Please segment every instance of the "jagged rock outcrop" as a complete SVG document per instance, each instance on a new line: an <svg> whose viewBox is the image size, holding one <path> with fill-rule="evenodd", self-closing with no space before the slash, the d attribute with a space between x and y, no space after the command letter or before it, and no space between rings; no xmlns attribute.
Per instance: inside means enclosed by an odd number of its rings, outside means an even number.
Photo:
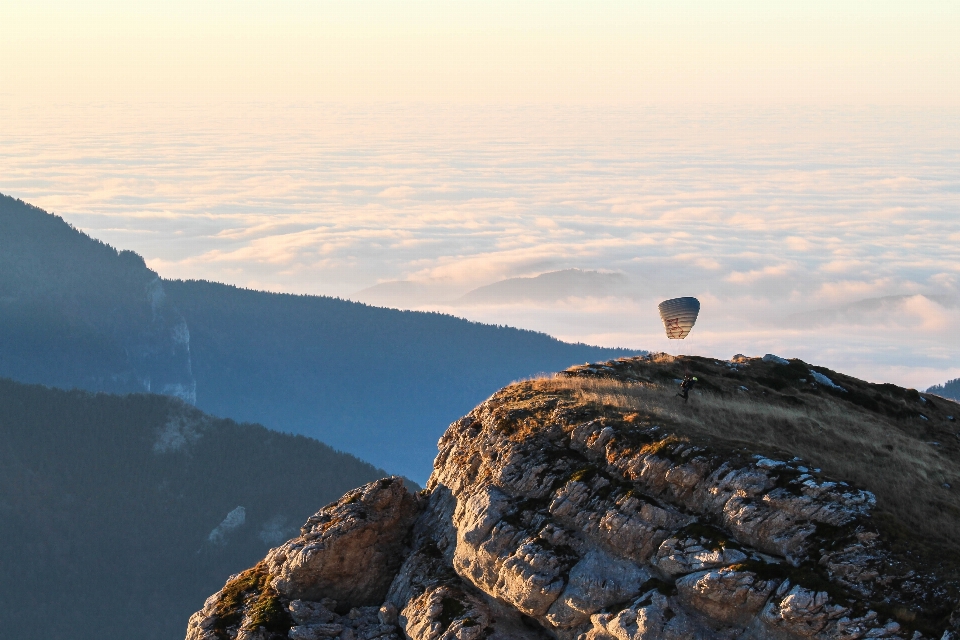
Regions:
<svg viewBox="0 0 960 640"><path fill-rule="evenodd" d="M287 599L319 600L326 597L359 605L381 604L398 568L407 532L416 516L417 499L408 493L400 481L385 479L349 493L331 509L325 509L309 519L302 528L300 536L270 551L265 560L266 567L273 579L272 586Z"/></svg>
<svg viewBox="0 0 960 640"><path fill-rule="evenodd" d="M553 637L561 640L758 639L960 638L956 585L929 570L910 566L892 550L870 518L877 501L872 493L826 477L797 460L701 445L622 408L590 402L533 380L507 387L450 427L440 442L434 472L425 491L412 496L397 477L366 485L320 511L303 528L301 536L271 551L261 565L232 579L190 619L187 640L222 638L367 640L405 637L415 640ZM630 381L654 359L630 359L568 372L569 376L607 375ZM763 366L786 366L769 358Z"/></svg>
<svg viewBox="0 0 960 640"><path fill-rule="evenodd" d="M266 637L280 629L288 637L303 640L331 637L367 637L372 630L381 629L372 637L389 636L396 631L396 608L378 611L404 559L409 531L420 510L420 499L406 490L402 478L394 477L377 481L350 492L309 519L301 529L301 535L270 551L264 561L249 571L232 577L222 590L207 600L203 610L191 617L188 627L188 638L210 640L226 637L247 638Z"/></svg>

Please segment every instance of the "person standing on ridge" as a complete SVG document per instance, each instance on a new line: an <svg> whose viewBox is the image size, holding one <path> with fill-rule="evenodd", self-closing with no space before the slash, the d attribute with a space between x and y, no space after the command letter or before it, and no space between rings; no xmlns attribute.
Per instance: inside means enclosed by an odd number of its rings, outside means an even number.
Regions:
<svg viewBox="0 0 960 640"><path fill-rule="evenodd" d="M685 402L688 400L688 394L699 380L690 374L686 374L683 379L680 385L680 390L677 395L683 398Z"/></svg>

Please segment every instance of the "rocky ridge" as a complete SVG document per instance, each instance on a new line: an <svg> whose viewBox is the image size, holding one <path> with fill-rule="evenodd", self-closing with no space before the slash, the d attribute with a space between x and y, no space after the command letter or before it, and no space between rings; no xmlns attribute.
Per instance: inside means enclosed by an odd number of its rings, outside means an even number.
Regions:
<svg viewBox="0 0 960 640"><path fill-rule="evenodd" d="M588 402L551 385L528 380L503 389L451 426L441 440L433 474L425 491L411 495L395 477L361 487L321 510L304 525L300 536L271 551L261 564L233 578L190 619L186 640L243 639L440 640L494 638L544 638L602 640L705 638L856 640L860 638L960 639L957 586L945 574L896 552L871 516L878 500L871 492L825 476L798 459L694 442L639 413ZM574 368L562 374L572 378L606 377L634 384L671 385L677 358L649 356ZM717 380L704 393L726 393L741 379ZM833 384L832 394L855 394L853 380ZM757 367L804 367L784 360L757 361ZM740 363L716 363L715 372L752 365L745 357Z"/></svg>

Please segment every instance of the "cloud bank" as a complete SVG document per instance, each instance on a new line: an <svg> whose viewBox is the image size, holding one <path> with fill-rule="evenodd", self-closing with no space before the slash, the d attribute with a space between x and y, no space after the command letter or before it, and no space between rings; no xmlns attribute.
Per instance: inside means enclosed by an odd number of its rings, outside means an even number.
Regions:
<svg viewBox="0 0 960 640"><path fill-rule="evenodd" d="M960 296L960 118L948 111L909 109L695 109L505 106L266 104L235 103L212 107L60 107L56 110L0 107L0 190L56 212L97 238L139 252L166 278L203 278L277 291L349 296L375 285L403 281L393 305L449 311L470 318L547 331L564 339L638 348L678 350L663 338L655 308L660 298L694 294L705 304L701 320L681 349L728 357L736 352L798 356L867 377L920 386L960 375L960 317L952 300ZM449 301L496 281L573 268L623 274L633 289L545 303L454 305Z"/></svg>

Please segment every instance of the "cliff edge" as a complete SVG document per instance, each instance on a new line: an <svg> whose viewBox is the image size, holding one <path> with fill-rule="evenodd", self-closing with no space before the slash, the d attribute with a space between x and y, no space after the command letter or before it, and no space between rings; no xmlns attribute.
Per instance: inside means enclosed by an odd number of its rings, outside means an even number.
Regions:
<svg viewBox="0 0 960 640"><path fill-rule="evenodd" d="M190 618L186 640L348 640L557 638L561 640L758 639L960 638L958 601L960 500L959 404L891 385L874 385L793 359L736 357L731 361L659 354L571 368L557 376L518 382L503 389L447 429L426 490L410 494L399 478L386 478L350 492L309 519L297 537L276 548L256 567L233 577ZM700 379L688 402L676 396L678 381L687 373Z"/></svg>

